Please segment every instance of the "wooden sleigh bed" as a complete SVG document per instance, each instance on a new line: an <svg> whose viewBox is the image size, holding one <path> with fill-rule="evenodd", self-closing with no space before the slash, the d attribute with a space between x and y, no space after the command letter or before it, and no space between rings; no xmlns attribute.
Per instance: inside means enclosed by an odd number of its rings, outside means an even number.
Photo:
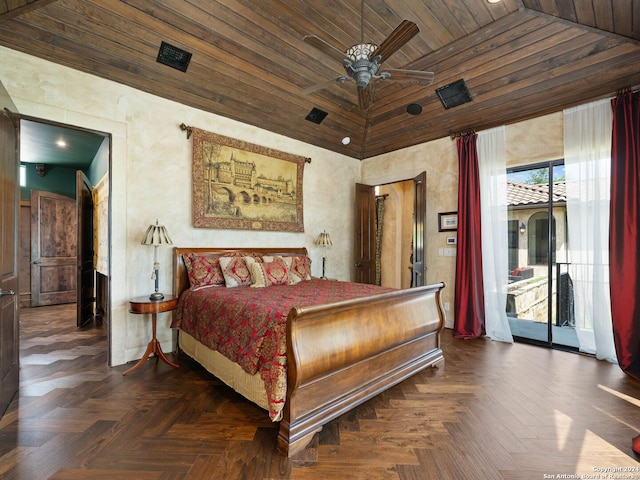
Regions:
<svg viewBox="0 0 640 480"><path fill-rule="evenodd" d="M282 328L286 330L286 396L278 419L279 423L278 448L289 457L303 449L325 424L428 366L436 366L445 360L440 345L440 333L444 325L444 316L440 296L444 283L433 285L402 290L389 290L367 296L313 305L295 305L282 315L287 316ZM201 364L210 372L250 400L266 409L270 408L263 381L258 373L250 374L223 355L204 345L178 325L172 325L179 328L179 348ZM174 293L179 297L191 289L183 255L191 254L211 258L231 255L237 252L250 252L255 255L280 256L308 256L305 248L200 248L174 248ZM313 286L313 282L334 283L329 280L311 279L308 286ZM356 285L337 281L332 287ZM225 291L236 290L222 287Z"/></svg>

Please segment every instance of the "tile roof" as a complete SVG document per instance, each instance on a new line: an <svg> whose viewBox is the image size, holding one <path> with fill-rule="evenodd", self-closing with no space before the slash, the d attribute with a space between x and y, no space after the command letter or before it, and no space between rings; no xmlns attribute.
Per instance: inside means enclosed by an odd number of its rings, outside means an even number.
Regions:
<svg viewBox="0 0 640 480"><path fill-rule="evenodd" d="M549 184L526 184L507 180L507 198L509 206L539 205L548 202L549 196ZM553 202L566 202L566 185L563 180L562 182L554 182L553 187Z"/></svg>

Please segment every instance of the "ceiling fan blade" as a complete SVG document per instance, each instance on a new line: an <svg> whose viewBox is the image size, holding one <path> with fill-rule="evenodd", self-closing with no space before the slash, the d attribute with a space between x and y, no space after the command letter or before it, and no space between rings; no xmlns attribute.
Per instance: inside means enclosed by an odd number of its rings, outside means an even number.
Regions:
<svg viewBox="0 0 640 480"><path fill-rule="evenodd" d="M370 58L381 57L380 64L384 61L408 42L412 38L419 33L419 28L415 23L408 20L403 20L396 28L378 47L372 54Z"/></svg>
<svg viewBox="0 0 640 480"><path fill-rule="evenodd" d="M339 77L317 84L311 86L301 90L299 93L303 95L306 95L325 88L333 86L337 83L342 84L346 82L351 80L350 78L343 76L339 76Z"/></svg>
<svg viewBox="0 0 640 480"><path fill-rule="evenodd" d="M359 106L360 109L364 111L368 110L372 99L371 84L370 82L367 86L363 87L357 87Z"/></svg>
<svg viewBox="0 0 640 480"><path fill-rule="evenodd" d="M390 73L389 79L396 81L417 84L427 86L433 82L434 78L434 73L432 72L411 70L397 69L385 69L384 73ZM388 78L382 74L382 78Z"/></svg>
<svg viewBox="0 0 640 480"><path fill-rule="evenodd" d="M344 52L335 47L318 37L314 35L306 35L303 40L307 43L313 46L319 50L332 57L342 62L347 56Z"/></svg>

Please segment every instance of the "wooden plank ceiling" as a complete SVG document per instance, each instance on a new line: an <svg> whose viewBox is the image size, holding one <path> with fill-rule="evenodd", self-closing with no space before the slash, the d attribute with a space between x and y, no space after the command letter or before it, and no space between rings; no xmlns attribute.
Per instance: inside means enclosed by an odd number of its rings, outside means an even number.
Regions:
<svg viewBox="0 0 640 480"><path fill-rule="evenodd" d="M486 0L365 0L363 22L360 0L14 0L0 3L0 45L102 77L157 95L356 158L363 159L472 129L476 131L519 121L605 96L640 83L640 0L504 0L492 5ZM380 44L404 18L415 22L421 31L383 63L383 67L432 71L436 76L431 86L401 84L390 79L374 81L373 104L366 112L359 109L355 83L346 81L303 96L300 90L345 74L340 62L303 41L304 35L315 35L341 50L360 42L362 25L365 40ZM446 110L434 90L461 79L465 81L473 101ZM155 61L162 41L193 54L186 73ZM320 124L304 120L313 107L329 113ZM407 113L407 104L419 104L423 111L417 115ZM343 146L341 138L351 136L352 142ZM185 119L176 118L176 128Z"/></svg>

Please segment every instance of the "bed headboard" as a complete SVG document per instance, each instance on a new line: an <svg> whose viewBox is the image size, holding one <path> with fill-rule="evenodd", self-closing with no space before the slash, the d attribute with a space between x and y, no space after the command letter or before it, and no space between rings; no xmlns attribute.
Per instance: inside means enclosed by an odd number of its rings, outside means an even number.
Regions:
<svg viewBox="0 0 640 480"><path fill-rule="evenodd" d="M183 260L182 255L186 253L196 253L203 256L214 257L237 252L244 252L248 254L253 252L265 255L279 255L283 256L292 255L302 255L307 256L308 254L306 247L265 248L252 248L248 247L240 248L193 247L174 247L174 293L177 297L184 291L189 288L188 274Z"/></svg>

